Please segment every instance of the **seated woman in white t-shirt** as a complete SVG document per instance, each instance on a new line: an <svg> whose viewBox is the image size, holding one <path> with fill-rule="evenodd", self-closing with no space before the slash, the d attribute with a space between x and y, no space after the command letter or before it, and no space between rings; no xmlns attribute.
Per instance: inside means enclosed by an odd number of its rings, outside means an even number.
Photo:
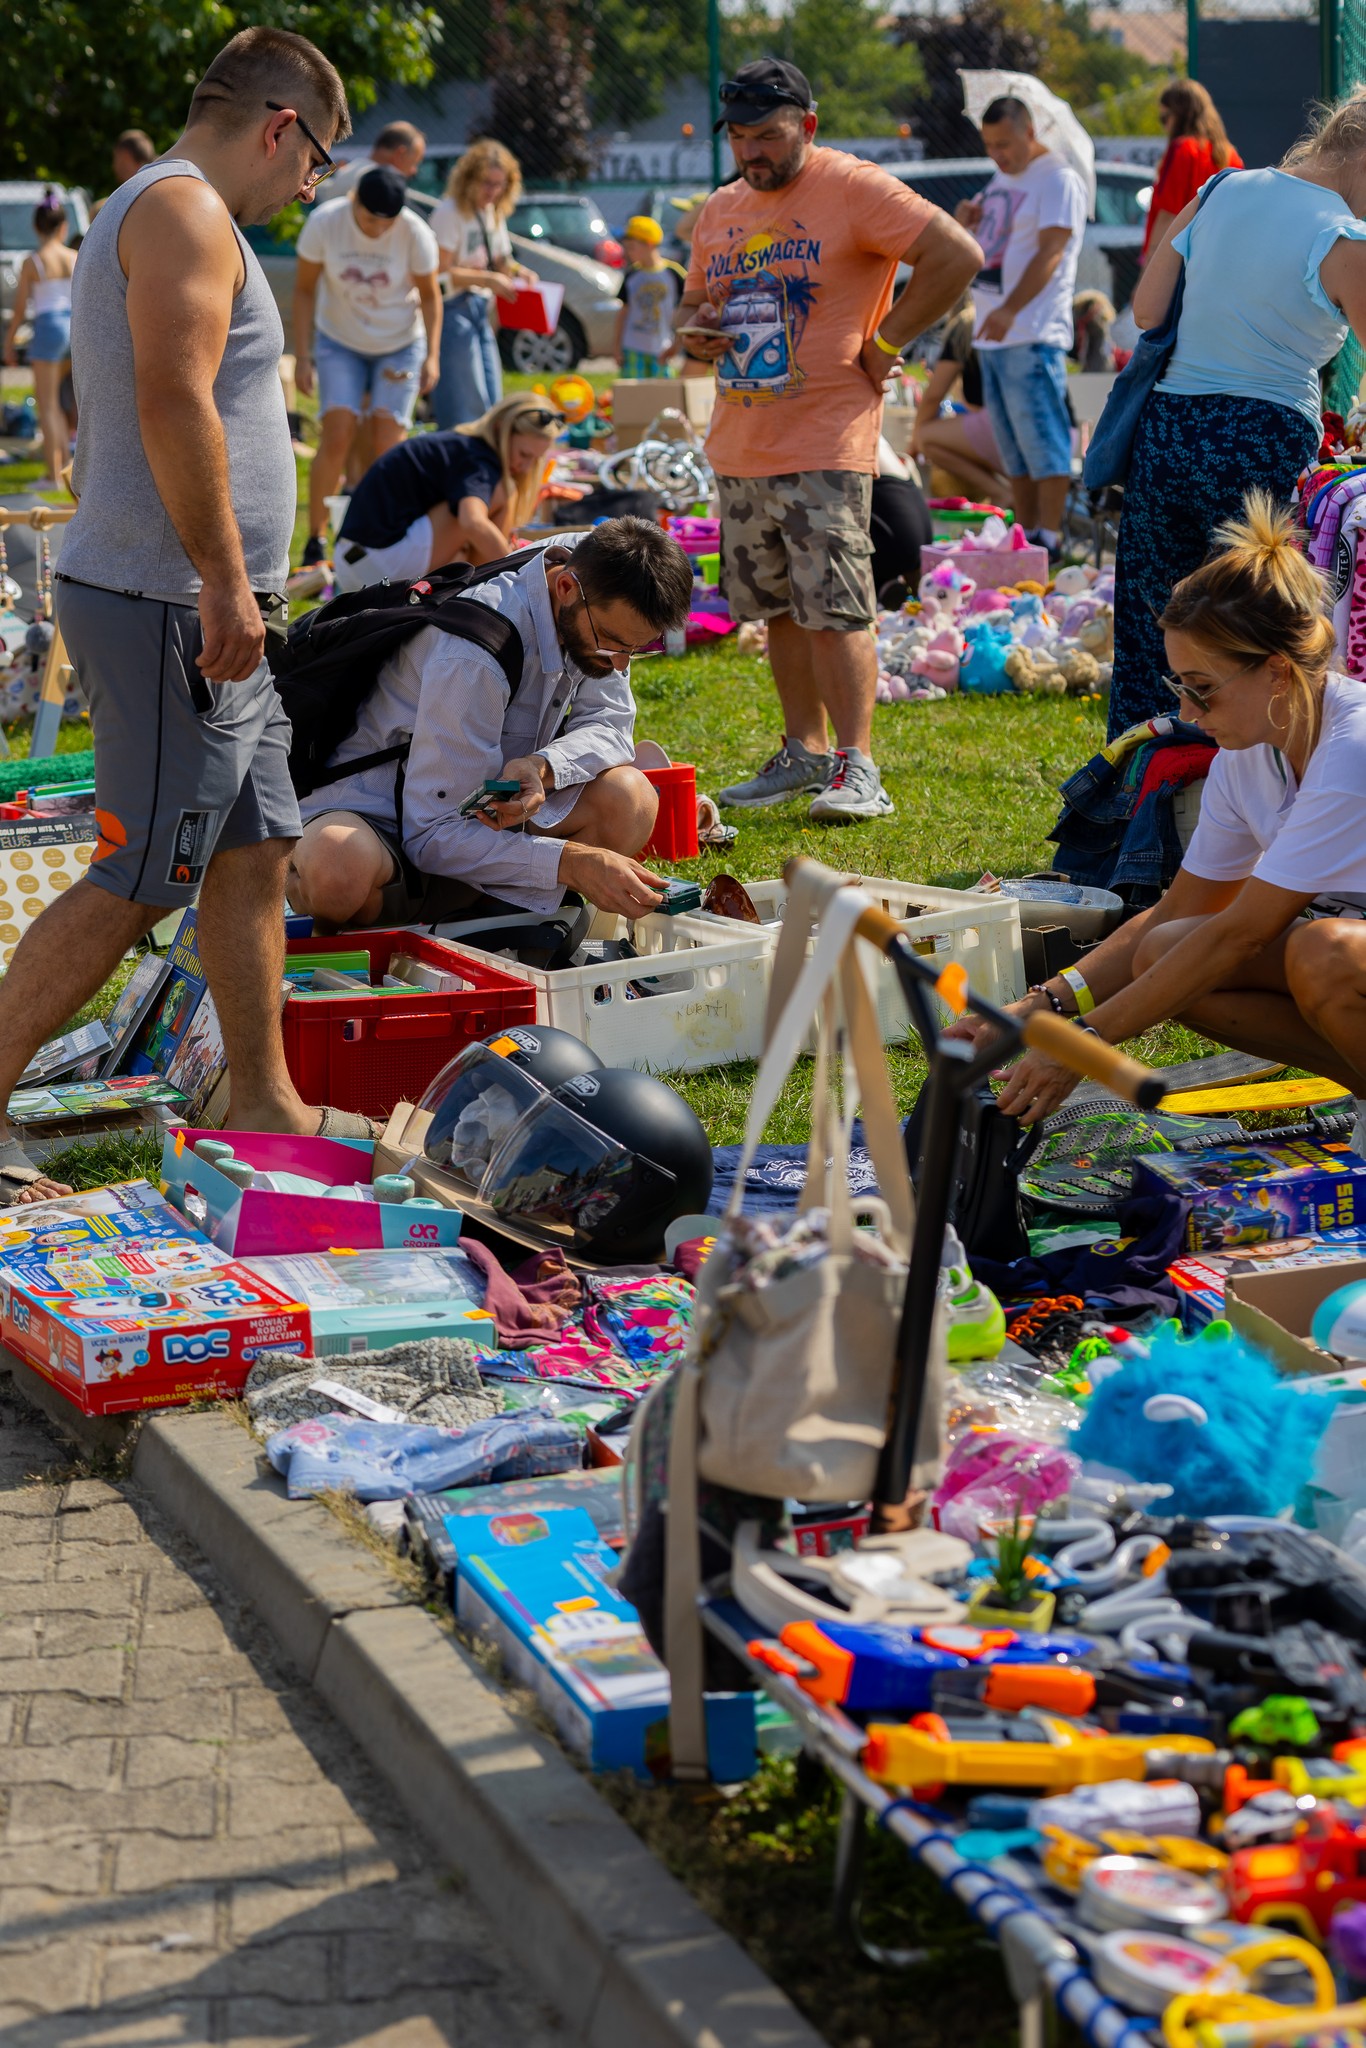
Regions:
<svg viewBox="0 0 1366 2048"><path fill-rule="evenodd" d="M1366 759L1366 685L1330 669L1334 643L1325 584L1297 547L1289 518L1264 494L1247 499L1244 517L1216 531L1217 554L1174 588L1160 622L1182 716L1218 741L1196 829L1181 867L1162 901L1122 926L1080 964L1030 991L1013 1009L1020 1014L1050 1006L1119 1044L1172 1017L1228 1046L1330 1077L1350 1089L1366 1112ZM1074 1084L1070 1073L1029 1052L1005 1076L999 1105L1032 1123L1055 1110ZM976 1038L990 1027L956 1025L954 1035ZM1366 1135L1366 1116L1359 1114L1356 1144Z"/></svg>

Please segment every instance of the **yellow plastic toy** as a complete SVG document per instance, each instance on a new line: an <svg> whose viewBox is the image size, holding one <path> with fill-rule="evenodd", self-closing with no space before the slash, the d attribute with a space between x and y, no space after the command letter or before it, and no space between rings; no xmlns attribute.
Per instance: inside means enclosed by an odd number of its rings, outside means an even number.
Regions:
<svg viewBox="0 0 1366 2048"><path fill-rule="evenodd" d="M596 402L596 393L591 383L579 374L567 373L555 378L550 386L549 396L554 405L564 414L567 422L576 424L584 420L593 412Z"/></svg>
<svg viewBox="0 0 1366 2048"><path fill-rule="evenodd" d="M1150 1751L1213 1755L1215 1746L1204 1738L1170 1734L1149 1737L1117 1736L1082 1730L1059 1717L1035 1716L1044 1738L1039 1741L962 1741L951 1739L939 1717L926 1715L907 1725L875 1724L869 1727L862 1762L870 1778L916 1790L935 1785L983 1785L1005 1787L1039 1787L1052 1792L1113 1780L1143 1780Z"/></svg>
<svg viewBox="0 0 1366 2048"><path fill-rule="evenodd" d="M1340 1763L1335 1765L1330 1760L1282 1756L1273 1760L1272 1771L1273 1780L1296 1798L1311 1797L1324 1800L1341 1799L1358 1806L1366 1806L1366 1774L1361 1775ZM1324 1767L1320 1770L1315 1769L1316 1763Z"/></svg>
<svg viewBox="0 0 1366 2048"><path fill-rule="evenodd" d="M1041 1830L1046 1839L1040 1854L1045 1873L1058 1888L1076 1894L1087 1866L1102 1855L1119 1854L1150 1858L1201 1876L1221 1876L1228 1863L1228 1855L1207 1843L1184 1837L1168 1836L1152 1837L1121 1830L1105 1830L1093 1841L1048 1823Z"/></svg>
<svg viewBox="0 0 1366 2048"><path fill-rule="evenodd" d="M1337 1992L1331 1970L1317 1946L1290 1935L1227 1950L1225 1959L1251 1981L1269 1962L1298 1961L1313 1983L1313 2005L1288 2007L1248 1992L1216 1992L1183 1994L1170 2001L1163 2015L1162 2030L1167 2048L1267 2048L1274 2041L1301 2041L1332 2030L1332 2023L1366 2016L1366 2005L1333 2010Z"/></svg>

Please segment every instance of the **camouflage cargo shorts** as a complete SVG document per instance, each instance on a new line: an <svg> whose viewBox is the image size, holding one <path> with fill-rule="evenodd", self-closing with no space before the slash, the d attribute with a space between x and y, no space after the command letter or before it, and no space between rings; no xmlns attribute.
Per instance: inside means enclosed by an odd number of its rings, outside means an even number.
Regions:
<svg viewBox="0 0 1366 2048"><path fill-rule="evenodd" d="M869 532L873 477L860 472L824 470L754 478L717 477L721 527L722 584L735 621L761 620L789 613L803 628L854 631L871 625L876 613Z"/></svg>

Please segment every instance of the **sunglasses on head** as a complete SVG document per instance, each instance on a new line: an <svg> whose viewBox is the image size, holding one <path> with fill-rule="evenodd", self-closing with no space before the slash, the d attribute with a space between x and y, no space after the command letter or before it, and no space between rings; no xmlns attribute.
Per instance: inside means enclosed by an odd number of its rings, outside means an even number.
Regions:
<svg viewBox="0 0 1366 2048"><path fill-rule="evenodd" d="M778 87L748 87L733 83L727 83L720 86L718 97L723 106L738 102L757 105L773 105L790 104L798 107L803 111L810 111L809 105L796 92Z"/></svg>

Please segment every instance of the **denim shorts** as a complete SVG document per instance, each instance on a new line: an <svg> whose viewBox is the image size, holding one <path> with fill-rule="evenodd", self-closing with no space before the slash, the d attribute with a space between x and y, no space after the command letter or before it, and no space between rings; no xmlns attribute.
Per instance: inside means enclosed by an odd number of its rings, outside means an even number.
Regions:
<svg viewBox="0 0 1366 2048"><path fill-rule="evenodd" d="M425 340L420 336L397 351L379 355L364 354L334 340L320 330L315 334L313 354L318 377L320 414L339 409L361 415L368 397L370 411L392 416L405 428L411 426L419 391L420 370L426 354Z"/></svg>
<svg viewBox="0 0 1366 2048"><path fill-rule="evenodd" d="M60 362L70 356L71 316L69 310L52 309L39 312L33 317L28 352L30 362Z"/></svg>
<svg viewBox="0 0 1366 2048"><path fill-rule="evenodd" d="M1066 400L1066 353L1060 346L1036 343L978 348L985 400L1007 474L1035 479L1072 474L1072 428Z"/></svg>

